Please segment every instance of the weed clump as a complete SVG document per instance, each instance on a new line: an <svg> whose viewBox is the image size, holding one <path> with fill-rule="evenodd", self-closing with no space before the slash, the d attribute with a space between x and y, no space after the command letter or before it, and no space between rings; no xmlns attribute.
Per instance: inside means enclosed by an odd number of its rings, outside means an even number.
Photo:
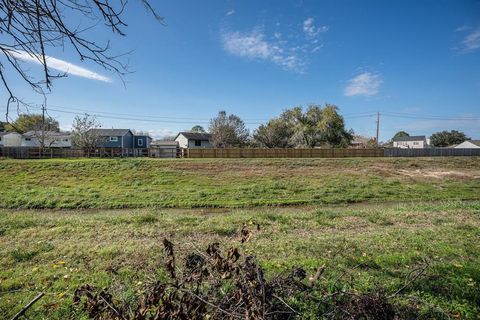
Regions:
<svg viewBox="0 0 480 320"><path fill-rule="evenodd" d="M238 248L234 247L222 251L219 243L212 243L203 251L197 250L186 255L179 265L175 252L174 244L165 238L163 244L166 257L165 266L167 278L163 280L156 279L151 281L129 301L115 298L109 289L100 289L88 284L79 287L74 294L74 304L85 311L91 319L199 319L249 319L253 320L268 319L297 319L308 318L343 319L366 319L377 320L402 319L391 299L381 288L365 293L346 290L346 286L337 283L340 289L331 290L321 285L319 280L325 271L324 267L319 268L314 276L309 278L306 271L301 268L294 268L288 273L275 275L270 278L266 277L263 269L253 255L243 256ZM242 243L249 241L252 234L244 224L240 235Z"/></svg>

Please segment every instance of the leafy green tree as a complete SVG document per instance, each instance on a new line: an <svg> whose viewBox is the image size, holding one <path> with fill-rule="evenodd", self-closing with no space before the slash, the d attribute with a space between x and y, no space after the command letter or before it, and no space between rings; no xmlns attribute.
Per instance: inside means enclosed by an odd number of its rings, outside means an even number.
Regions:
<svg viewBox="0 0 480 320"><path fill-rule="evenodd" d="M334 105L326 104L324 108L318 105L310 104L304 113L301 107L293 108L282 113L280 118L293 128L293 135L292 140L295 147L305 147L312 148L317 146L326 145L333 147L344 147L348 146L353 138L353 131L346 131L343 117L338 114L338 108Z"/></svg>
<svg viewBox="0 0 480 320"><path fill-rule="evenodd" d="M353 130L346 130L344 121L343 117L338 114L338 107L330 104L326 104L322 111L322 118L319 124L320 129L323 141L324 141L331 147L339 147L343 148L348 147L353 139Z"/></svg>
<svg viewBox="0 0 480 320"><path fill-rule="evenodd" d="M320 106L312 104L308 106L307 110L304 112L300 106L284 111L280 117L288 126L292 127L294 133L292 139L295 147L305 147L312 148L319 144L322 139L320 129L318 125L322 118L322 111Z"/></svg>
<svg viewBox="0 0 480 320"><path fill-rule="evenodd" d="M240 147L246 144L249 136L249 132L241 118L233 114L229 115L224 111L220 111L216 117L210 120L209 132L212 134L212 143L214 147L226 148L229 147Z"/></svg>
<svg viewBox="0 0 480 320"><path fill-rule="evenodd" d="M293 146L292 141L292 137L294 132L292 126L286 122L279 118L275 118L270 120L267 124L263 124L259 126L260 127L254 131L253 137L260 147L273 148L285 148Z"/></svg>
<svg viewBox="0 0 480 320"><path fill-rule="evenodd" d="M467 140L471 139L465 135L465 133L456 130L452 130L449 132L450 131L445 131L437 132L431 135L430 140L431 145L435 147L446 147L457 144L461 143Z"/></svg>
<svg viewBox="0 0 480 320"><path fill-rule="evenodd" d="M204 126L196 125L192 127L190 131L196 133L204 133L206 132L204 128L202 127Z"/></svg>
<svg viewBox="0 0 480 320"><path fill-rule="evenodd" d="M41 114L20 114L16 120L11 123L5 125L5 129L8 131L15 131L19 133L24 133L30 131L50 131L59 132L60 130L58 121L50 117L45 117L45 128L43 125L43 118Z"/></svg>
<svg viewBox="0 0 480 320"><path fill-rule="evenodd" d="M407 136L411 136L406 132L404 131L400 131L396 133L393 137L393 139Z"/></svg>
<svg viewBox="0 0 480 320"><path fill-rule="evenodd" d="M5 123L0 121L0 132L1 132L5 131Z"/></svg>

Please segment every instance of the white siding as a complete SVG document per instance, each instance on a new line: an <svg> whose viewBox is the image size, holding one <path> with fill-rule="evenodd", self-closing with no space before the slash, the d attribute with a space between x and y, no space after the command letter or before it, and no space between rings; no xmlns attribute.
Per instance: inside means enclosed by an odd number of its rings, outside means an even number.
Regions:
<svg viewBox="0 0 480 320"><path fill-rule="evenodd" d="M393 143L393 147L398 148L425 148L426 146L426 145L425 141L394 141Z"/></svg>
<svg viewBox="0 0 480 320"><path fill-rule="evenodd" d="M7 134L2 137L3 146L8 147L17 147L21 146L22 138L22 137L20 134L12 132Z"/></svg>
<svg viewBox="0 0 480 320"><path fill-rule="evenodd" d="M181 134L179 134L175 141L177 141L180 148L188 148L189 146L189 142L187 138Z"/></svg>
<svg viewBox="0 0 480 320"><path fill-rule="evenodd" d="M63 136L58 136L48 137L48 135L45 139L45 146L47 147L68 148L72 146L71 140L71 136L70 135L67 135ZM22 137L21 146L26 147L40 147L41 145L41 139L38 137L28 136L30 137Z"/></svg>
<svg viewBox="0 0 480 320"><path fill-rule="evenodd" d="M200 146L196 146L195 144L195 140L189 140L189 144L188 142L189 148L195 149L196 148L211 148L213 147L209 141L201 141L201 145Z"/></svg>

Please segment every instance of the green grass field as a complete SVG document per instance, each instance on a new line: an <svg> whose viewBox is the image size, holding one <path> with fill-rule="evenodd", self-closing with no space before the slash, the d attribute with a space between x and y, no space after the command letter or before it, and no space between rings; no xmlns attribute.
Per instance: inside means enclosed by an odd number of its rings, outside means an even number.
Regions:
<svg viewBox="0 0 480 320"><path fill-rule="evenodd" d="M424 319L454 318L477 319L480 315L480 158L437 158L433 159L260 159L167 161L146 159L110 160L72 160L26 161L0 160L0 318L9 318L42 290L47 294L27 312L30 319L77 319L85 316L72 305L72 292L86 282L100 287L127 288L127 295L139 290L148 279L163 276L162 239L167 238L174 242L180 256L196 249L202 250L213 241L219 241L225 249L235 244L245 254L255 254L269 275L290 270L294 266L303 267L312 275L319 266L326 265L326 279L333 279L348 269L356 290L363 292L381 286L390 294L402 287L408 274L427 260L430 265L425 274L407 287L397 299L400 304L411 304L413 299ZM239 244L239 232L245 222L259 223L261 227L246 244Z"/></svg>
<svg viewBox="0 0 480 320"><path fill-rule="evenodd" d="M60 160L0 161L0 208L64 208L75 209L79 208L206 207L243 207L267 205L328 204L414 200L480 200L480 158L390 159L386 158L366 159L351 159L218 159L212 160L192 159L164 161L151 159L105 160L88 159L84 160Z"/></svg>

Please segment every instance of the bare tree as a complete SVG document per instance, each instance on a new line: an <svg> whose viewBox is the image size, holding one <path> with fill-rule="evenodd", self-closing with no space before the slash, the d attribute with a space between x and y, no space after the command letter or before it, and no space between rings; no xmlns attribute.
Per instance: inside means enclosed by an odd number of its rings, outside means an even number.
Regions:
<svg viewBox="0 0 480 320"><path fill-rule="evenodd" d="M238 147L242 146L246 143L249 136L249 132L244 123L239 117L233 114L229 115L224 111L220 111L215 118L211 119L210 124L209 131L212 135L212 144L216 147L226 148L229 147Z"/></svg>
<svg viewBox="0 0 480 320"><path fill-rule="evenodd" d="M128 25L122 20L128 0L13 0L0 0L0 33L2 37L0 41L0 53L5 59L0 61L0 75L1 83L8 94L6 119L9 123L9 113L12 102L18 107L25 104L17 97L9 83L6 75L17 74L35 91L42 94L51 89L53 79L66 76L64 73L57 73L50 68L48 52L53 48L59 47L63 48L69 47L76 53L81 61L89 61L99 65L107 70L115 72L121 76L128 72L128 67L121 59L123 55L112 54L109 43L99 44L95 42L87 36L86 31L102 23L114 33L123 36L125 35L124 29ZM38 62L42 67L42 79L34 79L29 70L25 68L21 62L25 57ZM163 21L147 0L138 0L159 21ZM81 16L83 21L89 21L92 25L75 25L71 22L74 15Z"/></svg>
<svg viewBox="0 0 480 320"><path fill-rule="evenodd" d="M83 116L76 116L72 125L72 143L75 147L80 148L89 152L89 154L97 148L103 144L105 137L100 136L96 129L101 127L95 116L86 114Z"/></svg>

